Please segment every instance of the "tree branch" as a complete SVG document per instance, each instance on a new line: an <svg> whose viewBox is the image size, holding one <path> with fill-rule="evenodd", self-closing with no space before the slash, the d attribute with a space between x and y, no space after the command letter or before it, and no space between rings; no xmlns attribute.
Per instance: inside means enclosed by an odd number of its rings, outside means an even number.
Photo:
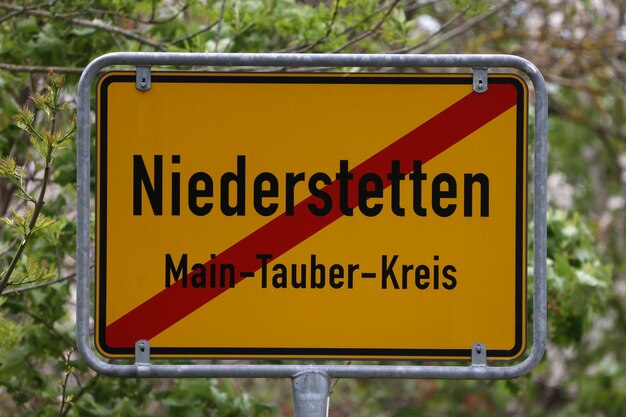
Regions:
<svg viewBox="0 0 626 417"><path fill-rule="evenodd" d="M219 22L213 22L215 23L208 24L204 26L195 32L185 35L182 36L171 41L169 42L173 45L175 45L189 40L194 38L195 37L212 29Z"/></svg>
<svg viewBox="0 0 626 417"><path fill-rule="evenodd" d="M622 132L614 131L609 127L602 123L594 119L589 117L584 113L576 109L571 109L561 105L555 99L549 98L549 112L573 122L585 126L593 131L595 131L607 154L614 157L610 158L612 171L616 172L620 172L620 167L616 160L617 152L613 144L608 138L612 136L616 136L622 141L626 140L626 134Z"/></svg>
<svg viewBox="0 0 626 417"><path fill-rule="evenodd" d="M81 386L79 391L74 395L72 400L72 404L76 404L81 397L88 392L94 387L98 380L101 374L97 373L83 386ZM67 407L66 407L60 417L66 417L71 408L71 404Z"/></svg>
<svg viewBox="0 0 626 417"><path fill-rule="evenodd" d="M376 17L376 16L394 6L391 3L380 6L376 10L353 25L345 29L341 32L335 36L342 36L355 31L358 27L368 22ZM307 47L309 45L305 43L280 50L273 52L284 53L289 53L300 50ZM435 0L432 1L423 5L428 5L434 2ZM354 35L353 32L350 36Z"/></svg>
<svg viewBox="0 0 626 417"><path fill-rule="evenodd" d="M67 401L69 397L66 397L67 390L67 386L69 379L70 375L72 374L70 364L71 356L73 351L71 350L67 353L66 362L66 372L61 384L62 386L61 401L59 413L59 417L65 416L71 405L70 401Z"/></svg>
<svg viewBox="0 0 626 417"><path fill-rule="evenodd" d="M36 289L42 288L58 283L70 280L76 277L76 273L71 273L69 275L40 283L21 287L12 289L10 292L3 294L5 296L10 293L15 294L19 294L30 291Z"/></svg>
<svg viewBox="0 0 626 417"><path fill-rule="evenodd" d="M20 9L6 15L1 18L0 19L0 23L4 22L27 12L27 11L37 9L41 7L50 7L54 5L58 0L53 0L46 3L32 5L27 7L25 6L21 7Z"/></svg>
<svg viewBox="0 0 626 417"><path fill-rule="evenodd" d="M22 240L7 269L0 280L0 296L9 284L10 278L17 265L35 227L38 218L44 203L44 199L50 174L50 167L47 163L44 169L43 182L39 194L39 196L34 208L31 219L28 226L28 232Z"/></svg>
<svg viewBox="0 0 626 417"><path fill-rule="evenodd" d="M426 44L432 40L432 39L441 34L460 18L467 13L467 8L466 8L455 15L443 24L441 26L438 30L432 33L427 36L422 40L415 45L409 46L389 52L392 53L407 53L412 51Z"/></svg>
<svg viewBox="0 0 626 417"><path fill-rule="evenodd" d="M70 67L48 66L21 65L6 63L0 63L0 70L2 70L14 73L49 73L51 69L56 73L76 73L78 74L83 72L84 68L80 67Z"/></svg>
<svg viewBox="0 0 626 417"><path fill-rule="evenodd" d="M223 20L225 10L225 6L226 0L222 0L219 19L217 23L216 37L215 40L215 52L219 52L219 45Z"/></svg>
<svg viewBox="0 0 626 417"><path fill-rule="evenodd" d="M23 311L24 313L40 324L53 335L64 342L68 346L75 351L77 348L73 340L70 339L55 329L53 324L44 320L44 319L33 313L27 309Z"/></svg>
<svg viewBox="0 0 626 417"><path fill-rule="evenodd" d="M559 85L564 87L571 88L579 90L583 90L595 95L601 95L603 91L600 87L593 86L589 83L579 80L572 79L563 77L559 75L548 72L544 72L544 76L547 81L552 82Z"/></svg>
<svg viewBox="0 0 626 417"><path fill-rule="evenodd" d="M102 22L83 19L60 14L56 14L39 9L26 9L22 7L2 2L0 2L0 8L17 12L18 11L29 15L54 19L70 21L72 23L79 26L88 27L119 35L138 42L145 45L150 46L160 51L165 51L166 47L161 43L151 39L144 38L129 30L125 29Z"/></svg>
<svg viewBox="0 0 626 417"><path fill-rule="evenodd" d="M338 53L344 50L350 46L370 36L371 36L379 30L385 22L397 5L400 0L394 0L386 12L376 25L375 27L350 40L340 47L335 49L330 53Z"/></svg>
<svg viewBox="0 0 626 417"><path fill-rule="evenodd" d="M32 125L35 116L32 113L28 116L23 116L21 123L23 124L22 129L27 131L31 136L36 138L41 142L41 146L45 148L45 155L42 154L45 163L42 182L37 200L33 200L34 206L29 223L23 233L23 237L7 269L1 274L0 285L0 294L2 294L9 284L12 275L17 265L21 259L22 254L33 233L37 230L37 222L44 204L44 200L50 178L52 168L51 167L52 159L55 149L54 145L46 140L43 133L36 130ZM49 99L51 103L46 104L51 113L51 124L49 133L50 137L54 138L56 133L56 122L58 113L61 109L59 102L59 91L62 81L55 82L52 75ZM37 103L35 98L32 100Z"/></svg>
<svg viewBox="0 0 626 417"><path fill-rule="evenodd" d="M341 0L336 0L331 18L326 30L325 34L314 43L296 51L299 53L303 53L315 48L326 40L330 35L338 14L340 4Z"/></svg>
<svg viewBox="0 0 626 417"><path fill-rule="evenodd" d="M425 45L420 48L415 48L413 52L419 54L429 53L446 42L464 33L473 27L494 15L504 8L507 4L507 2L503 2L493 8L487 12L471 19L462 25L448 32L431 45ZM399 53L402 53L400 49Z"/></svg>
<svg viewBox="0 0 626 417"><path fill-rule="evenodd" d="M189 3L185 3L178 11L174 12L170 15L159 19L155 18L146 20L141 18L127 15L115 11L96 8L90 10L93 14L101 16L107 16L107 15L127 20L135 23L146 24L154 24L156 25L169 23L177 18L189 8ZM80 15L78 11L77 13L73 13L73 15Z"/></svg>

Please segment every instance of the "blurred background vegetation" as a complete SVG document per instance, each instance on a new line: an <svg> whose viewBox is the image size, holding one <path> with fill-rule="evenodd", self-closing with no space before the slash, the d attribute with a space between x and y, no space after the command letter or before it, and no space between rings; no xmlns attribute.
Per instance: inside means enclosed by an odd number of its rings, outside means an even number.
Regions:
<svg viewBox="0 0 626 417"><path fill-rule="evenodd" d="M477 382L463 381L333 380L330 416L566 416L621 417L626 415L626 4L619 0L530 0L508 1L459 0L447 1L417 0L110 0L0 1L0 218L0 414L17 416L293 416L289 380L124 380L100 376L87 369L76 351L74 313L76 186L74 120L76 83L83 67L96 57L111 51L365 53L507 53L525 57L539 67L548 82L550 97L550 146L548 258L550 344L543 363L530 375L514 381Z"/></svg>

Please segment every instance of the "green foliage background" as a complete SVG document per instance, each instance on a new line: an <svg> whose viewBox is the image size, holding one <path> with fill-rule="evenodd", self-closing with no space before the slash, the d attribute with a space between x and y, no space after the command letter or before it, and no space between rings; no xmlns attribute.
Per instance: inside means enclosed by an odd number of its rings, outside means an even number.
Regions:
<svg viewBox="0 0 626 417"><path fill-rule="evenodd" d="M75 140L71 134L77 81L82 68L95 58L110 51L376 53L512 53L534 61L547 79L550 90L550 154L548 258L550 344L544 362L530 375L511 382L334 380L330 416L569 416L620 417L626 415L626 331L626 210L626 93L626 7L619 1L582 2L571 0L542 1L426 0L225 0L212 2L191 0L58 0L0 2L0 175L0 282L7 281L0 298L0 414L19 416L238 416L293 415L289 380L121 380L98 375L86 368L75 349L74 313L76 176ZM48 74L50 69L65 76L65 84ZM59 94L45 106L44 94ZM38 195L45 195L37 213ZM279 72L298 68L272 68ZM24 130L24 120L33 122Z"/></svg>

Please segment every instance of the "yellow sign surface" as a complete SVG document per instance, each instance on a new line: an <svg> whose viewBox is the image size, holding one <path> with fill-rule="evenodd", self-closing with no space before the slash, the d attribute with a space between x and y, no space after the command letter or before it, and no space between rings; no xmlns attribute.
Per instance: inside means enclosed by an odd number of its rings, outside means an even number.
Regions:
<svg viewBox="0 0 626 417"><path fill-rule="evenodd" d="M134 73L109 73L98 83L97 198L96 347L106 357L133 356L135 341L149 339L153 357L416 359L421 358L468 359L474 342L485 343L489 359L512 359L524 352L526 333L526 160L527 86L516 76L490 75L487 93L473 92L471 75L339 75L154 73L149 91L137 90Z"/></svg>

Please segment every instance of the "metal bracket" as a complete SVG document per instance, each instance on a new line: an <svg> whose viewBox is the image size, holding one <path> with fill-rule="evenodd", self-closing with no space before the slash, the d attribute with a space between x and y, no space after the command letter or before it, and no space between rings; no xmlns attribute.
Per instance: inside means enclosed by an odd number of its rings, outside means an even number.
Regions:
<svg viewBox="0 0 626 417"><path fill-rule="evenodd" d="M296 373L292 378L292 384L294 400L294 411L295 417L327 417L329 410L330 378L325 372L317 370L306 370Z"/></svg>
<svg viewBox="0 0 626 417"><path fill-rule="evenodd" d="M136 66L136 88L141 91L146 91L150 90L151 86L151 66Z"/></svg>
<svg viewBox="0 0 626 417"><path fill-rule="evenodd" d="M145 340L140 340L135 343L135 364L150 364L150 345L149 341Z"/></svg>
<svg viewBox="0 0 626 417"><path fill-rule="evenodd" d="M485 93L488 89L488 68L484 67L479 67L477 68L473 68L473 88L474 92L481 93Z"/></svg>
<svg viewBox="0 0 626 417"><path fill-rule="evenodd" d="M472 361L472 366L487 366L487 360L486 347L484 343L475 343L472 348L472 355L471 359Z"/></svg>

